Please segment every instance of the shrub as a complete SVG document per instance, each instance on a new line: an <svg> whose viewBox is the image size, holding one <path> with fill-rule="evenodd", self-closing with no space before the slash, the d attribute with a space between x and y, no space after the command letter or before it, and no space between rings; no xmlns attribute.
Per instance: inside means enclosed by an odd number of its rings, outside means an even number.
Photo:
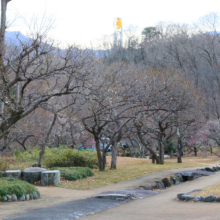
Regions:
<svg viewBox="0 0 220 220"><path fill-rule="evenodd" d="M8 169L8 165L7 161L2 159L1 157L0 159L0 171L6 171Z"/></svg>
<svg viewBox="0 0 220 220"><path fill-rule="evenodd" d="M18 162L30 162L37 161L39 158L40 149L36 149L32 151L27 151L23 152L17 151L15 153L15 157Z"/></svg>
<svg viewBox="0 0 220 220"><path fill-rule="evenodd" d="M18 180L13 178L9 178L3 177L4 178L0 178L0 196L2 200L5 196L15 194L18 198L22 196L22 195L26 195L30 193L37 192L39 196L40 195L35 186L28 183L27 182Z"/></svg>
<svg viewBox="0 0 220 220"><path fill-rule="evenodd" d="M98 166L98 161L97 156L95 152L85 151L80 151L64 147L61 147L57 148L47 148L45 149L45 153L42 161L43 165L49 168L54 167L77 167L75 166L84 167L88 167L92 168ZM20 153L16 155L15 156L18 162L22 162L27 161L25 162L32 161L37 161L39 157L39 155L40 149L37 149L30 152L25 152L20 154Z"/></svg>
<svg viewBox="0 0 220 220"><path fill-rule="evenodd" d="M91 176L95 175L94 174L92 170L90 168L86 167L54 167L50 169L55 170L60 170L60 172L62 176L63 177L67 180L76 180L84 178Z"/></svg>

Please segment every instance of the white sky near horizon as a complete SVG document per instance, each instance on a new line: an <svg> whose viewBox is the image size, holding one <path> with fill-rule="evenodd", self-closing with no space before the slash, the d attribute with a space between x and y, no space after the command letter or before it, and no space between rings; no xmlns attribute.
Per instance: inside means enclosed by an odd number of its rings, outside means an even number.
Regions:
<svg viewBox="0 0 220 220"><path fill-rule="evenodd" d="M55 20L54 26L49 35L63 44L68 43L70 44L75 42L87 45L93 40L101 37L105 35L110 35L114 33L113 25L114 17L119 17L123 19L123 28L125 31L128 27L133 26L137 27L141 30L148 26L154 26L161 21L168 21L192 24L199 18L211 12L220 12L220 0L153 0L71 0L13 0L8 3L7 14L9 22L15 20L7 31L20 31L25 35L27 31L27 26L24 21L29 22L33 16L38 18L39 22L43 16Z"/></svg>

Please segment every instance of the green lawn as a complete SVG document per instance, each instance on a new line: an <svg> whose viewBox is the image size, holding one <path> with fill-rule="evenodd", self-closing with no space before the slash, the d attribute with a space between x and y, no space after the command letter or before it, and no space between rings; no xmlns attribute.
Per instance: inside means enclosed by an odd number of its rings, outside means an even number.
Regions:
<svg viewBox="0 0 220 220"><path fill-rule="evenodd" d="M96 188L99 187L121 182L127 180L138 177L144 175L157 172L159 171L175 169L181 168L200 167L211 166L220 162L218 157L199 158L191 157L183 158L183 163L179 164L176 162L176 158L174 159L166 159L164 165L151 164L151 160L145 159L118 157L117 170L110 170L108 165L105 172L101 172L93 168L94 176L79 180L75 181L68 181L62 180L62 184L60 184L60 187L83 190ZM110 155L107 159L109 165L111 160Z"/></svg>

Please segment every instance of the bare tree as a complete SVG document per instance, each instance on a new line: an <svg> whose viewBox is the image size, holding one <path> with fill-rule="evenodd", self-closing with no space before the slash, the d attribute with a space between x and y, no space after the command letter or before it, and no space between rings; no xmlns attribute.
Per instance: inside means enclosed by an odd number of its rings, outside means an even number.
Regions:
<svg viewBox="0 0 220 220"><path fill-rule="evenodd" d="M31 113L41 106L54 98L72 94L80 96L85 92L87 87L86 80L90 73L92 67L89 64L93 58L89 51L83 51L73 47L69 47L66 51L58 50L52 42L47 40L45 33L45 31L42 36L40 33L36 33L33 39L31 39L27 42L21 42L20 46L16 48L12 47L7 49L7 53L3 50L5 50L4 36L5 30L6 8L8 1L2 0L1 34L0 43L0 50L1 57L0 70L0 77L1 95L0 99L2 104L0 116L1 120L0 127L0 139L2 139L17 122Z"/></svg>

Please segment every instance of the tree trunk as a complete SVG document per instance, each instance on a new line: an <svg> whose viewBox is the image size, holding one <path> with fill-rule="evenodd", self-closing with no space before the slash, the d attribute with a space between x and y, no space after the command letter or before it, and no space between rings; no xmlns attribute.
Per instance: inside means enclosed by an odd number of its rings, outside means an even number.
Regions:
<svg viewBox="0 0 220 220"><path fill-rule="evenodd" d="M196 158L197 154L197 149L198 148L194 147L194 155Z"/></svg>
<svg viewBox="0 0 220 220"><path fill-rule="evenodd" d="M160 164L164 164L164 148L162 142L159 142L159 162Z"/></svg>
<svg viewBox="0 0 220 220"><path fill-rule="evenodd" d="M55 124L57 118L57 114L54 114L54 118L49 129L47 133L47 135L42 145L42 149L41 149L38 162L37 166L40 167L41 167L41 163L43 156L45 152L45 148L48 141L50 135Z"/></svg>
<svg viewBox="0 0 220 220"><path fill-rule="evenodd" d="M99 167L99 171L104 171L105 169L105 162L106 164L105 158L106 160L104 153L103 156L100 149L100 145L98 137L95 138L96 148L97 154Z"/></svg>
<svg viewBox="0 0 220 220"><path fill-rule="evenodd" d="M160 163L160 159L157 155L155 151L149 147L147 145L143 139L140 133L141 132L137 132L139 139L142 144L146 149L147 150L152 154L152 163L154 163L156 159L156 163L159 164ZM154 157L154 161L153 159Z"/></svg>
<svg viewBox="0 0 220 220"><path fill-rule="evenodd" d="M112 146L112 154L111 161L111 165L110 169L116 169L117 157L117 142L114 141L113 145Z"/></svg>
<svg viewBox="0 0 220 220"><path fill-rule="evenodd" d="M182 163L182 158L181 153L178 153L177 158L177 163Z"/></svg>
<svg viewBox="0 0 220 220"><path fill-rule="evenodd" d="M144 146L142 148L142 158L146 158L146 150Z"/></svg>
<svg viewBox="0 0 220 220"><path fill-rule="evenodd" d="M182 144L181 140L178 141L177 152L177 163L182 163Z"/></svg>

